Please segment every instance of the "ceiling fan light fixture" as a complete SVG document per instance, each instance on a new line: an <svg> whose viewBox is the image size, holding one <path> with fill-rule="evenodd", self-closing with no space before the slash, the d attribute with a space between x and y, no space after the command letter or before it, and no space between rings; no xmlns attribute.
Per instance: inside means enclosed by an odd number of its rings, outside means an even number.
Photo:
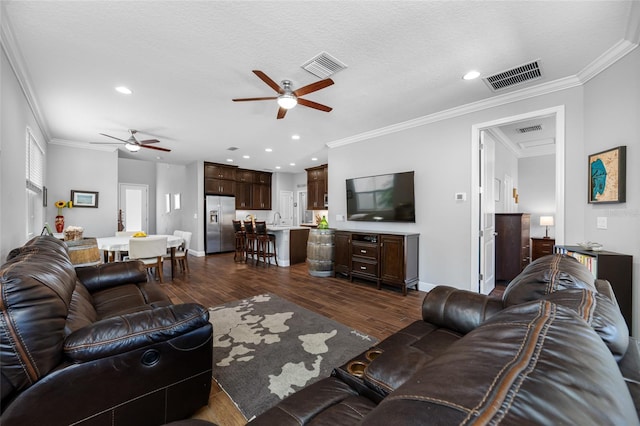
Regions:
<svg viewBox="0 0 640 426"><path fill-rule="evenodd" d="M136 152L140 150L141 148L139 145L131 143L124 144L126 149L131 152Z"/></svg>
<svg viewBox="0 0 640 426"><path fill-rule="evenodd" d="M287 110L293 108L297 105L297 99L294 94L289 93L285 93L285 94L280 95L277 100L278 105L282 108L287 109Z"/></svg>

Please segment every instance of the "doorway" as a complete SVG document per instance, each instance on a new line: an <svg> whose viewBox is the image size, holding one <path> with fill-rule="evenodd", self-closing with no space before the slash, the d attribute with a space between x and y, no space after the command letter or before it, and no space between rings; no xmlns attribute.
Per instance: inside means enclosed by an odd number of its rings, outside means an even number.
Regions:
<svg viewBox="0 0 640 426"><path fill-rule="evenodd" d="M487 222L493 223L493 219L486 216L493 215L488 198L486 192L487 183L484 178L486 170L492 166L486 163L495 159L481 155L481 142L482 132L503 125L544 117L553 117L555 121L555 167L556 171L555 192L556 244L564 244L564 143L565 113L564 105L550 108L473 125L472 130L472 161L471 188L479 188L471 192L471 210L476 213L471 215L471 233L472 241L477 241L471 245L470 283L477 283L476 289L479 293L488 294L493 288L493 283L485 281L485 277L492 276L491 272L495 270L494 257L487 257L486 252L487 246L484 235ZM487 237L492 238L493 234Z"/></svg>
<svg viewBox="0 0 640 426"><path fill-rule="evenodd" d="M121 183L119 186L119 209L123 225L125 231L138 231L149 232L148 227L148 185L136 184L129 184Z"/></svg>

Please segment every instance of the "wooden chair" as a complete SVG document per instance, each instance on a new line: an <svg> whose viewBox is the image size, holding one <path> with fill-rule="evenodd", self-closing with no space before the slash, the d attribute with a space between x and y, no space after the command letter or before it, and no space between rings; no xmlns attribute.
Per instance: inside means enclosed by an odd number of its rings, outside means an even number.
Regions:
<svg viewBox="0 0 640 426"><path fill-rule="evenodd" d="M156 268L156 279L163 283L163 259L167 249L167 237L145 237L143 238L131 238L129 242L129 254L128 259L136 259L142 261L149 272L152 268Z"/></svg>
<svg viewBox="0 0 640 426"><path fill-rule="evenodd" d="M237 260L243 261L245 257L246 245L246 234L243 228L240 220L232 220L233 225L235 234L235 248L234 261L239 261Z"/></svg>
<svg viewBox="0 0 640 426"><path fill-rule="evenodd" d="M183 233L181 235L184 241L176 250L175 254L175 258L182 272L186 272L189 273L188 257L188 252L192 235L192 232L186 231L179 231Z"/></svg>
<svg viewBox="0 0 640 426"><path fill-rule="evenodd" d="M250 256L252 257L257 254L257 240L255 230L252 221L244 221L245 237L245 262L247 262ZM257 264L257 258L256 261Z"/></svg>
<svg viewBox="0 0 640 426"><path fill-rule="evenodd" d="M275 235L267 233L266 221L255 221L255 229L257 244L257 262L262 256L264 266L271 263L266 260L272 258L275 260L276 265L278 265L277 261L276 244L276 239ZM271 251L271 247L273 247L273 252Z"/></svg>

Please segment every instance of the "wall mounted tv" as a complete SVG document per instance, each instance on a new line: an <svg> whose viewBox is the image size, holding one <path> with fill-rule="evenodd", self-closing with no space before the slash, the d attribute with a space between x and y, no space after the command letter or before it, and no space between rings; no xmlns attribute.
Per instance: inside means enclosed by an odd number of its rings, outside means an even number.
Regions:
<svg viewBox="0 0 640 426"><path fill-rule="evenodd" d="M415 171L406 172L348 179L346 181L347 220L354 221L387 222L415 222L414 172Z"/></svg>

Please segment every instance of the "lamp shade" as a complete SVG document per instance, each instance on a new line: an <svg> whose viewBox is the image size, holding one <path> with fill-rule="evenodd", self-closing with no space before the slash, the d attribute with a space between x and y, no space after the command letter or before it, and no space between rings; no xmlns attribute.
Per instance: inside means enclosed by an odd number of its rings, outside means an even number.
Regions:
<svg viewBox="0 0 640 426"><path fill-rule="evenodd" d="M540 219L540 226L553 226L554 224L554 217L552 216L541 216Z"/></svg>
<svg viewBox="0 0 640 426"><path fill-rule="evenodd" d="M280 95L277 100L277 102L279 106L285 109L290 109L296 106L297 104L297 99L294 94L287 93Z"/></svg>
<svg viewBox="0 0 640 426"><path fill-rule="evenodd" d="M139 145L130 143L125 144L125 146L126 149L131 152L136 152L140 150L141 148Z"/></svg>

